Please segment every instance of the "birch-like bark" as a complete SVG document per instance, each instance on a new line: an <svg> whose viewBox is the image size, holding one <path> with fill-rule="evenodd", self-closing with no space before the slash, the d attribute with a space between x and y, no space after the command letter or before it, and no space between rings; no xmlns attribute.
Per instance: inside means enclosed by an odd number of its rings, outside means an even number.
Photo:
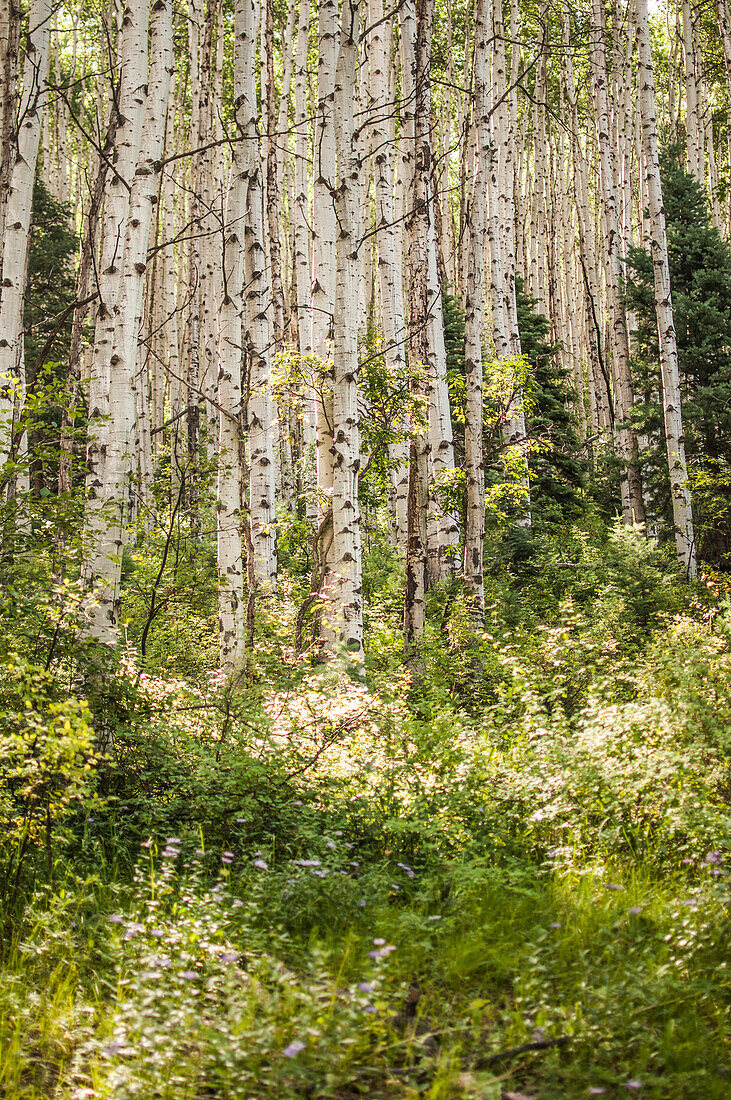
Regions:
<svg viewBox="0 0 731 1100"><path fill-rule="evenodd" d="M406 223L409 236L409 347L412 370L427 368L430 352L429 327L432 301L430 295L429 270L431 204L430 79L434 0L418 0L415 8L408 2L401 7L401 24L403 91L405 101L412 103L413 127L406 135L406 141L413 139L413 159L409 166L411 171ZM417 430L413 436L410 446L405 599L404 616L404 644L407 652L412 652L425 627L428 553L427 530L429 487L429 444L427 435ZM415 374L413 386L415 396L428 402L429 390Z"/></svg>
<svg viewBox="0 0 731 1100"><path fill-rule="evenodd" d="M238 96L241 139L241 168L246 184L245 268L246 304L245 343L250 370L247 421L250 452L250 510L254 573L257 584L264 593L275 591L277 583L277 568L273 433L274 420L271 395L271 346L268 310L270 289L267 283L264 226L263 164L257 126L258 118L255 71L256 34L258 25L258 0L237 0L237 34L239 50Z"/></svg>
<svg viewBox="0 0 731 1100"><path fill-rule="evenodd" d="M595 115L600 163L600 178L605 234L604 239L611 334L615 424L618 449L626 467L622 486L622 513L625 523L644 523L645 516L639 468L637 439L629 424L633 401L627 321L622 298L623 268L621 250L621 238L610 128L605 14L603 0L592 0L591 61L593 72Z"/></svg>
<svg viewBox="0 0 731 1100"><path fill-rule="evenodd" d="M454 453L447 379L442 296L438 269L433 186L433 159L431 137L431 43L433 12L423 15L429 26L422 28L419 14L421 7L406 0L401 8L402 91L404 102L413 104L412 112L404 112L404 144L413 143L415 150L413 166L405 164L412 172L411 203L425 202L425 211L417 218L426 235L426 284L427 306L422 319L427 331L425 345L426 359L417 361L426 367L428 383L428 411L429 431L427 455L431 478L436 482L454 469ZM460 538L456 517L438 508L432 497L428 541L429 577L433 583L452 574L459 564L453 552ZM418 184L414 177L419 171L424 179ZM430 0L425 7L434 9ZM410 296L410 307L415 303Z"/></svg>
<svg viewBox="0 0 731 1100"><path fill-rule="evenodd" d="M13 135L18 91L18 48L20 32L20 14L16 0L0 0L0 241L4 240L5 212L15 143ZM0 274L2 262L2 250L0 246Z"/></svg>
<svg viewBox="0 0 731 1100"><path fill-rule="evenodd" d="M325 500L331 499L333 486L332 387L330 364L332 352L332 330L335 290L335 258L337 229L332 194L334 187L336 158L333 110L338 43L338 10L336 0L318 0L318 25L319 41L317 79L317 105L313 157L312 276L312 351L322 364L322 372L315 382L317 473L318 488Z"/></svg>
<svg viewBox="0 0 731 1100"><path fill-rule="evenodd" d="M704 145L699 103L699 86L696 68L695 34L693 22L693 15L690 0L682 0L682 32L686 103L687 162L689 171L701 185L705 186Z"/></svg>
<svg viewBox="0 0 731 1100"><path fill-rule="evenodd" d="M234 50L234 97L237 130L225 216L223 264L223 290L219 336L219 376L218 383L219 429L217 499L217 543L220 664L228 673L241 666L244 658L245 628L244 573L242 542L242 441L241 437L242 395L241 371L245 314L244 261L246 208L248 189L248 164L244 146L246 120L239 115L245 99L243 90L245 67L254 63L242 32L243 12L241 4L236 7Z"/></svg>
<svg viewBox="0 0 731 1100"><path fill-rule="evenodd" d="M654 75L650 44L647 0L634 0L635 23L637 31L639 103L642 125L642 136L648 196L655 295L655 306L658 330L663 409L677 556L681 565L690 579L695 579L697 572L696 557L682 415L678 355L671 292L664 206L660 175L656 124Z"/></svg>
<svg viewBox="0 0 731 1100"><path fill-rule="evenodd" d="M315 327L311 305L312 276L310 258L310 230L308 214L308 174L309 152L307 90L307 59L309 40L309 5L307 0L300 0L294 80L295 131L294 170L293 251L298 351L307 371L311 366L313 331ZM315 455L316 440L315 427L315 391L305 382L303 391L302 426L303 453L302 458L302 472L306 503L307 518L314 527L317 522L317 513Z"/></svg>
<svg viewBox="0 0 731 1100"><path fill-rule="evenodd" d="M470 210L467 222L470 234L465 301L465 373L466 377L465 428L466 513L463 570L470 601L470 614L476 627L484 624L484 590L483 557L485 522L485 497L483 447L483 382L482 339L484 240L484 220L488 189L487 179L491 162L497 160L490 133L489 59L490 23L486 6L491 0L477 0L475 8L475 45L473 78L474 120L476 135L476 160ZM490 242L491 249L496 246L497 207ZM505 309L500 286L500 310L502 318ZM505 333L506 352L509 344ZM490 219L492 223L493 211L491 206Z"/></svg>
<svg viewBox="0 0 731 1100"><path fill-rule="evenodd" d="M43 112L47 101L47 81L50 53L50 0L33 0L29 14L29 26L23 72L23 84L20 105L20 123L9 173L2 247L2 285L0 289L0 471L11 453L14 422L22 410L24 397L23 326L23 308L26 288L32 200Z"/></svg>
<svg viewBox="0 0 731 1100"><path fill-rule="evenodd" d="M330 606L326 614L336 639L356 657L362 657L363 643L361 543L358 486L360 459L357 374L358 370L358 292L360 229L360 161L355 123L355 87L359 29L359 0L344 0L334 95L334 112L337 158L337 181L334 204L338 227L333 335L333 542L330 569L325 585Z"/></svg>
<svg viewBox="0 0 731 1100"><path fill-rule="evenodd" d="M392 17L384 18L383 0L369 0L369 22L373 28L369 41L368 57L370 68L370 106L374 121L371 130L373 161L379 303L383 333L385 366L388 375L396 384L405 378L406 354L406 328L403 296L402 261L395 222L393 153L395 142L395 117L390 86ZM395 545L405 549L407 535L408 447L404 440L389 443L389 457L394 465L389 472L389 510L395 525ZM396 430L402 432L405 426L400 422L395 425Z"/></svg>
<svg viewBox="0 0 731 1100"><path fill-rule="evenodd" d="M97 278L98 296L89 388L89 436L87 448L87 464L85 526L92 545L98 540L94 515L97 501L101 499L108 440L113 344L131 186L139 156L143 118L147 94L149 0L127 0L119 35L119 72L118 117L110 169L106 179L100 249L101 255ZM104 519L99 519L99 534L104 526Z"/></svg>
<svg viewBox="0 0 731 1100"><path fill-rule="evenodd" d="M150 23L150 67L139 157L129 196L129 208L122 254L121 276L117 292L111 368L106 456L101 491L94 502L92 522L86 532L95 536L87 541L82 577L92 597L87 601L85 631L98 642L110 644L116 640L119 611L122 557L132 478L135 467L136 417L136 373L138 342L141 326L148 245L154 209L157 203L169 86L173 65L172 14L170 0L156 0Z"/></svg>

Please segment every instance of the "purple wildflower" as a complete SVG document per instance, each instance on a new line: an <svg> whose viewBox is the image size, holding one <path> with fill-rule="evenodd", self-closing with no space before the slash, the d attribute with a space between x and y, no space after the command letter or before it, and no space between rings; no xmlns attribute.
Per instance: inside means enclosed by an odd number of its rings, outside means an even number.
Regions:
<svg viewBox="0 0 731 1100"><path fill-rule="evenodd" d="M198 976L197 972L192 970L186 970L181 972L181 977L187 980L195 980Z"/></svg>
<svg viewBox="0 0 731 1100"><path fill-rule="evenodd" d="M643 908L642 906L634 906L628 909L628 913L631 915L638 915L642 912Z"/></svg>
<svg viewBox="0 0 731 1100"><path fill-rule="evenodd" d="M299 1053L305 1049L305 1044L299 1040L294 1040L286 1047L284 1049L282 1053L288 1058L295 1058Z"/></svg>
<svg viewBox="0 0 731 1100"><path fill-rule="evenodd" d="M262 859L257 859L253 861L253 866L261 870L267 870L268 866L266 862Z"/></svg>
<svg viewBox="0 0 731 1100"><path fill-rule="evenodd" d="M371 982L361 982L358 986L359 990L364 993L371 993L375 987L375 983Z"/></svg>
<svg viewBox="0 0 731 1100"><path fill-rule="evenodd" d="M629 1079L626 1083L626 1088L633 1090L637 1090L643 1088L643 1083L636 1079Z"/></svg>

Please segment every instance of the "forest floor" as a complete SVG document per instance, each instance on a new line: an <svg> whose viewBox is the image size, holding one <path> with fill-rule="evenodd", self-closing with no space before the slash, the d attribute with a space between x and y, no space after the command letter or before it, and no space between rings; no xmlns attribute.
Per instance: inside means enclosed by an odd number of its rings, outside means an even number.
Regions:
<svg viewBox="0 0 731 1100"><path fill-rule="evenodd" d="M250 679L234 689L209 672L216 592L191 568L186 606L165 608L143 660L138 648L157 559L149 550L129 564L126 583L129 647L90 706L113 734L113 747L80 805L70 802L48 846L40 832L5 946L0 997L0 1094L8 1100L328 1098L551 1100L567 1097L723 1098L729 1095L729 809L731 737L731 613L722 580L682 586L651 554L619 538L611 551L584 546L581 569L545 567L527 576L489 580L487 628L471 632L458 589L435 592L418 674L403 665L398 634L399 570L382 555L371 556L367 668L351 667L345 658L318 666L292 653L290 641L299 595L294 581L261 609ZM14 681L32 693L27 650Z"/></svg>

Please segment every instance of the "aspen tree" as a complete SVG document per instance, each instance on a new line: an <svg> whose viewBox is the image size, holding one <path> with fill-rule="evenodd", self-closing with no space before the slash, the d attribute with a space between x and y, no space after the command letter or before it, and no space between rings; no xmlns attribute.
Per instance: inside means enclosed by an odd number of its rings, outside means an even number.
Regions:
<svg viewBox="0 0 731 1100"><path fill-rule="evenodd" d="M239 111L242 153L241 168L246 184L245 264L246 306L244 335L249 373L249 395L246 413L250 453L250 505L253 569L256 582L265 593L275 591L277 582L273 432L273 414L271 392L271 346L268 310L269 302L264 241L264 202L261 146L257 129L258 111L256 91L255 60L258 0L237 0L242 9L238 25L240 74Z"/></svg>
<svg viewBox="0 0 731 1100"><path fill-rule="evenodd" d="M485 521L485 496L483 450L483 381L482 340L484 237L484 220L488 191L488 176L497 159L490 134L489 55L490 24L487 7L490 0L476 0L473 88L476 141L476 161L468 223L470 236L465 301L465 372L466 378L465 429L466 514L463 568L465 581L470 597L470 612L475 625L484 624L484 590L483 557ZM499 234L496 196L492 194L490 246L493 257L499 248ZM493 311L496 305L496 292L500 298L499 305L506 355L509 344L504 312L503 287L496 288L493 276Z"/></svg>
<svg viewBox="0 0 731 1100"><path fill-rule="evenodd" d="M94 342L91 356L89 394L89 439L87 447L87 466L85 512L85 529L92 546L104 525L104 518L95 516L101 499L109 431L111 369L116 313L131 186L139 155L143 117L147 94L149 0L127 0L119 33L119 76L118 111L110 169L105 181L101 229L100 260L97 276L98 302L95 319Z"/></svg>
<svg viewBox="0 0 731 1100"><path fill-rule="evenodd" d="M383 335L385 364L388 375L396 379L405 377L406 331L403 295L402 265L397 228L395 224L393 151L395 139L395 118L389 78L391 68L390 47L392 31L392 18L384 18L383 0L369 0L369 21L373 29L369 39L368 58L370 69L370 108L375 119L371 129L373 158L379 300ZM406 443L390 443L389 456L394 464L389 477L390 511L396 525L396 544L403 548L406 542L406 507L408 492L408 448Z"/></svg>
<svg viewBox="0 0 731 1100"><path fill-rule="evenodd" d="M664 206L660 176L656 123L654 75L650 44L647 0L633 0L638 56L637 76L649 213L659 347L663 412L669 469L676 548L679 562L692 580L697 572L695 547L682 415L678 355L672 304Z"/></svg>
<svg viewBox="0 0 731 1100"><path fill-rule="evenodd" d="M614 415L618 449L626 467L622 486L622 512L625 523L644 523L645 516L639 468L637 438L628 423L633 402L627 322L622 297L623 264L620 245L621 237L617 204L617 195L610 129L605 13L603 0L592 0L591 61L593 74L595 117L600 162L599 167L604 228L604 239L612 350Z"/></svg>
<svg viewBox="0 0 731 1100"><path fill-rule="evenodd" d="M412 104L413 127L406 135L406 142L413 138L413 159L409 166L411 170L406 223L409 234L409 346L412 368L423 369L429 360L429 323L432 304L428 273L430 240L429 225L432 214L430 190L431 152L430 137L430 71L434 5L433 0L417 0L415 7L406 2L401 9L402 66L404 99ZM428 550L427 545L429 446L427 435L417 431L410 442L404 629L405 649L410 653L425 627ZM414 381L415 396L428 399L428 391L422 382Z"/></svg>
<svg viewBox="0 0 731 1100"><path fill-rule="evenodd" d="M492 0L487 16L491 46L492 77L486 108L490 150L485 166L488 203L487 240L490 260L491 311L493 340L497 358L521 355L515 287L513 143L514 125L510 120L509 92L507 87L505 37L501 0ZM525 447L526 429L522 387L517 387L508 409L508 418L503 431L504 442L509 446ZM530 487L526 457L521 478L525 499L519 510L516 522L520 526L529 526L531 522L530 503ZM518 55L516 42L513 47L515 61ZM514 64L515 78L517 82L517 68Z"/></svg>
<svg viewBox="0 0 731 1100"><path fill-rule="evenodd" d="M336 190L334 200L338 229L336 252L336 283L333 326L333 539L331 565L326 581L326 593L331 605L327 614L336 639L356 656L362 656L363 642L361 549L358 480L360 461L357 376L358 368L358 255L360 244L360 161L355 123L354 91L356 76L359 28L359 0L343 0L340 40L334 92L334 114L337 160Z"/></svg>
<svg viewBox="0 0 731 1100"><path fill-rule="evenodd" d="M429 3L431 14L426 16L428 27L423 38L418 5L415 10L412 0L405 0L400 12L402 67L402 92L404 104L414 104L403 112L404 146L414 144L413 162L406 157L402 162L405 173L410 173L411 185L405 177L405 185L411 192L410 203L426 203L420 222L426 235L425 278L426 307L423 317L427 337L421 349L427 358L416 361L426 368L429 434L427 445L427 460L432 484L454 469L454 456L449 399L446 376L446 352L441 288L438 269L433 184L433 159L431 137L431 38L433 22L433 3ZM436 582L453 573L457 563L453 552L459 540L459 529L455 517L439 508L430 492L430 511L428 527L428 566L430 582ZM423 180L418 182L414 179L416 172L422 172ZM414 306L414 298L410 294L410 306Z"/></svg>
<svg viewBox="0 0 731 1100"><path fill-rule="evenodd" d="M241 666L244 657L245 625L244 574L242 543L242 380L241 376L245 313L244 260L248 162L244 148L245 120L240 113L245 102L245 67L254 63L246 38L247 28L244 16L244 4L238 3L235 10L234 57L234 100L236 116L236 139L233 148L231 172L225 212L223 266L223 289L219 335L219 369L218 388L219 422L217 498L217 557L218 569L219 647L221 668L230 672Z"/></svg>
<svg viewBox="0 0 731 1100"><path fill-rule="evenodd" d="M307 93L307 60L309 41L309 0L300 0L297 30L294 82L295 136L294 164L293 245L292 252L293 274L295 285L297 346L303 364L311 364L313 332L315 328L310 299L312 291L312 277L310 257L310 230L308 212L308 177L309 147ZM313 387L305 384L303 388L302 428L303 451L302 460L307 517L313 527L317 523L316 474L314 468L315 446L315 396Z"/></svg>
<svg viewBox="0 0 731 1100"><path fill-rule="evenodd" d="M2 241L2 285L0 289L0 471L11 453L15 417L22 409L25 372L23 357L23 308L26 288L32 200L43 112L47 101L47 79L50 55L50 0L33 0L29 12L18 129L8 172L8 183ZM6 62L10 46L5 46ZM4 100L10 90L4 88ZM9 27L8 38L13 34Z"/></svg>
<svg viewBox="0 0 731 1100"><path fill-rule="evenodd" d="M332 351L332 330L335 290L336 219L332 197L336 159L333 110L338 43L338 13L336 0L318 0L318 35L317 100L313 152L312 281L311 309L312 323L312 351L323 365L323 373L315 381L317 478L318 490L326 501L331 501L333 488L332 385L330 362Z"/></svg>
<svg viewBox="0 0 731 1100"><path fill-rule="evenodd" d="M136 437L136 366L144 296L144 280L153 212L157 202L169 85L173 64L173 38L170 0L156 0L150 22L150 66L139 156L129 195L129 207L122 252L121 275L117 289L110 378L109 417L106 434L106 458L94 515L99 527L87 543L83 574L91 598L86 604L87 633L97 641L107 644L115 642L119 611L122 556L134 465Z"/></svg>
<svg viewBox="0 0 731 1100"><path fill-rule="evenodd" d="M609 379L604 363L603 338L598 313L599 291L594 240L589 214L589 193L586 160L580 141L578 101L570 46L569 23L569 3L563 7L562 40L564 48L564 67L563 72L565 95L570 108L571 118L573 178L578 226L579 256L586 323L588 362L588 386L592 415L592 425L598 434L604 435L612 430L612 414Z"/></svg>
<svg viewBox="0 0 731 1100"><path fill-rule="evenodd" d="M0 241L4 240L4 220L14 145L13 134L17 96L18 56L18 46L20 30L20 14L15 0L0 0ZM0 248L0 266L3 252Z"/></svg>
<svg viewBox="0 0 731 1100"><path fill-rule="evenodd" d="M686 104L687 162L689 171L701 185L705 186L704 148L703 133L699 104L699 85L696 60L694 20L690 0L682 0L682 35Z"/></svg>

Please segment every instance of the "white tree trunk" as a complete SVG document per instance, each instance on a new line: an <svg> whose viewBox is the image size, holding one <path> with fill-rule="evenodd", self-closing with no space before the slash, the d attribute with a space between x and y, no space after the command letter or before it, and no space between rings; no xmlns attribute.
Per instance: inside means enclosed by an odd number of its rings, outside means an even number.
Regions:
<svg viewBox="0 0 731 1100"><path fill-rule="evenodd" d="M135 468L136 418L136 373L138 342L141 326L147 254L154 207L157 203L169 86L173 65L172 11L169 0L156 0L150 23L150 43L151 59L139 157L129 196L129 207L122 252L121 276L116 297L106 453L101 490L94 503L93 520L86 532L92 536L87 543L83 573L91 597L86 604L87 633L97 641L108 644L116 640L119 611L122 555L130 496L131 478Z"/></svg>
<svg viewBox="0 0 731 1100"><path fill-rule="evenodd" d="M391 66L390 45L392 33L392 18L384 19L383 0L369 0L369 22L374 27L369 42L368 56L370 67L370 109L375 118L371 131L373 159L379 301L382 325L386 371L395 384L405 378L406 358L406 329L404 308L400 240L395 223L393 154L395 142L395 123L389 77ZM395 544L405 549L407 533L408 463L408 447L404 437L389 444L389 456L394 465L389 472L390 483L389 492L391 517L395 524ZM393 426L398 431L404 431L405 425L399 422Z"/></svg>
<svg viewBox="0 0 731 1100"><path fill-rule="evenodd" d="M592 40L591 59L594 82L595 115L600 162L600 179L605 231L604 243L611 333L615 425L618 450L626 467L622 485L622 512L625 523L644 523L645 516L638 462L637 439L629 424L633 400L627 322L622 297L622 282L624 273L621 251L621 239L610 129L608 85L608 66L605 36L606 30L603 0L592 0Z"/></svg>
<svg viewBox="0 0 731 1100"><path fill-rule="evenodd" d="M330 570L325 584L331 607L325 612L336 639L358 658L362 656L363 642L361 547L358 483L360 460L360 440L358 418L358 290L360 230L360 162L355 121L355 88L359 27L359 0L344 0L339 54L335 82L334 111L337 157L337 183L334 201L338 228L336 255L336 281L333 335L333 444L334 451L333 510L333 541Z"/></svg>
<svg viewBox="0 0 731 1100"><path fill-rule="evenodd" d="M106 179L101 235L101 254L97 280L99 295L96 317L89 389L89 439L87 447L87 462L85 526L92 545L97 538L96 503L103 493L104 469L109 443L111 370L116 317L131 186L139 155L144 111L147 96L149 0L127 0L120 32L119 53L119 112L111 167ZM100 517L98 531L104 528L104 520Z"/></svg>
<svg viewBox="0 0 731 1100"><path fill-rule="evenodd" d="M11 453L14 422L22 410L24 382L23 343L23 310L26 288L32 201L42 120L47 98L47 78L50 54L50 0L33 0L30 10L20 109L21 121L17 135L17 147L10 167L2 244L2 285L0 289L0 471Z"/></svg>
<svg viewBox="0 0 731 1100"><path fill-rule="evenodd" d="M255 581L265 593L275 591L277 583L277 566L273 435L274 419L271 396L271 347L268 309L270 301L264 244L264 200L261 150L257 132L258 114L255 72L256 33L258 25L258 0L237 0L237 37L240 70L236 73L241 139L241 169L247 186L245 242L246 316L245 337L249 367L249 393L247 416L250 451L250 509Z"/></svg>
<svg viewBox="0 0 731 1100"><path fill-rule="evenodd" d="M484 242L483 237L488 188L488 174L496 158L490 132L489 61L490 28L487 9L488 0L477 0L475 10L475 45L473 83L475 129L477 141L474 181L467 223L470 235L465 300L465 371L466 375L465 432L466 514L463 567L465 583L470 597L470 612L474 624L480 626L485 622L483 559L485 523L485 494L483 448L483 379L482 338ZM490 244L494 255L496 250L497 206ZM502 319L504 302L500 286L500 314ZM495 307L495 289L493 285L493 311ZM490 219L492 224L494 211L491 206ZM506 354L508 346L506 333Z"/></svg>
<svg viewBox="0 0 731 1100"><path fill-rule="evenodd" d="M637 31L639 103L642 122L642 136L648 194L656 311L659 341L663 407L677 556L689 578L694 579L697 572L696 557L682 415L678 355L671 292L664 206L660 176L656 125L654 72L650 46L647 0L635 0L635 18Z"/></svg>

